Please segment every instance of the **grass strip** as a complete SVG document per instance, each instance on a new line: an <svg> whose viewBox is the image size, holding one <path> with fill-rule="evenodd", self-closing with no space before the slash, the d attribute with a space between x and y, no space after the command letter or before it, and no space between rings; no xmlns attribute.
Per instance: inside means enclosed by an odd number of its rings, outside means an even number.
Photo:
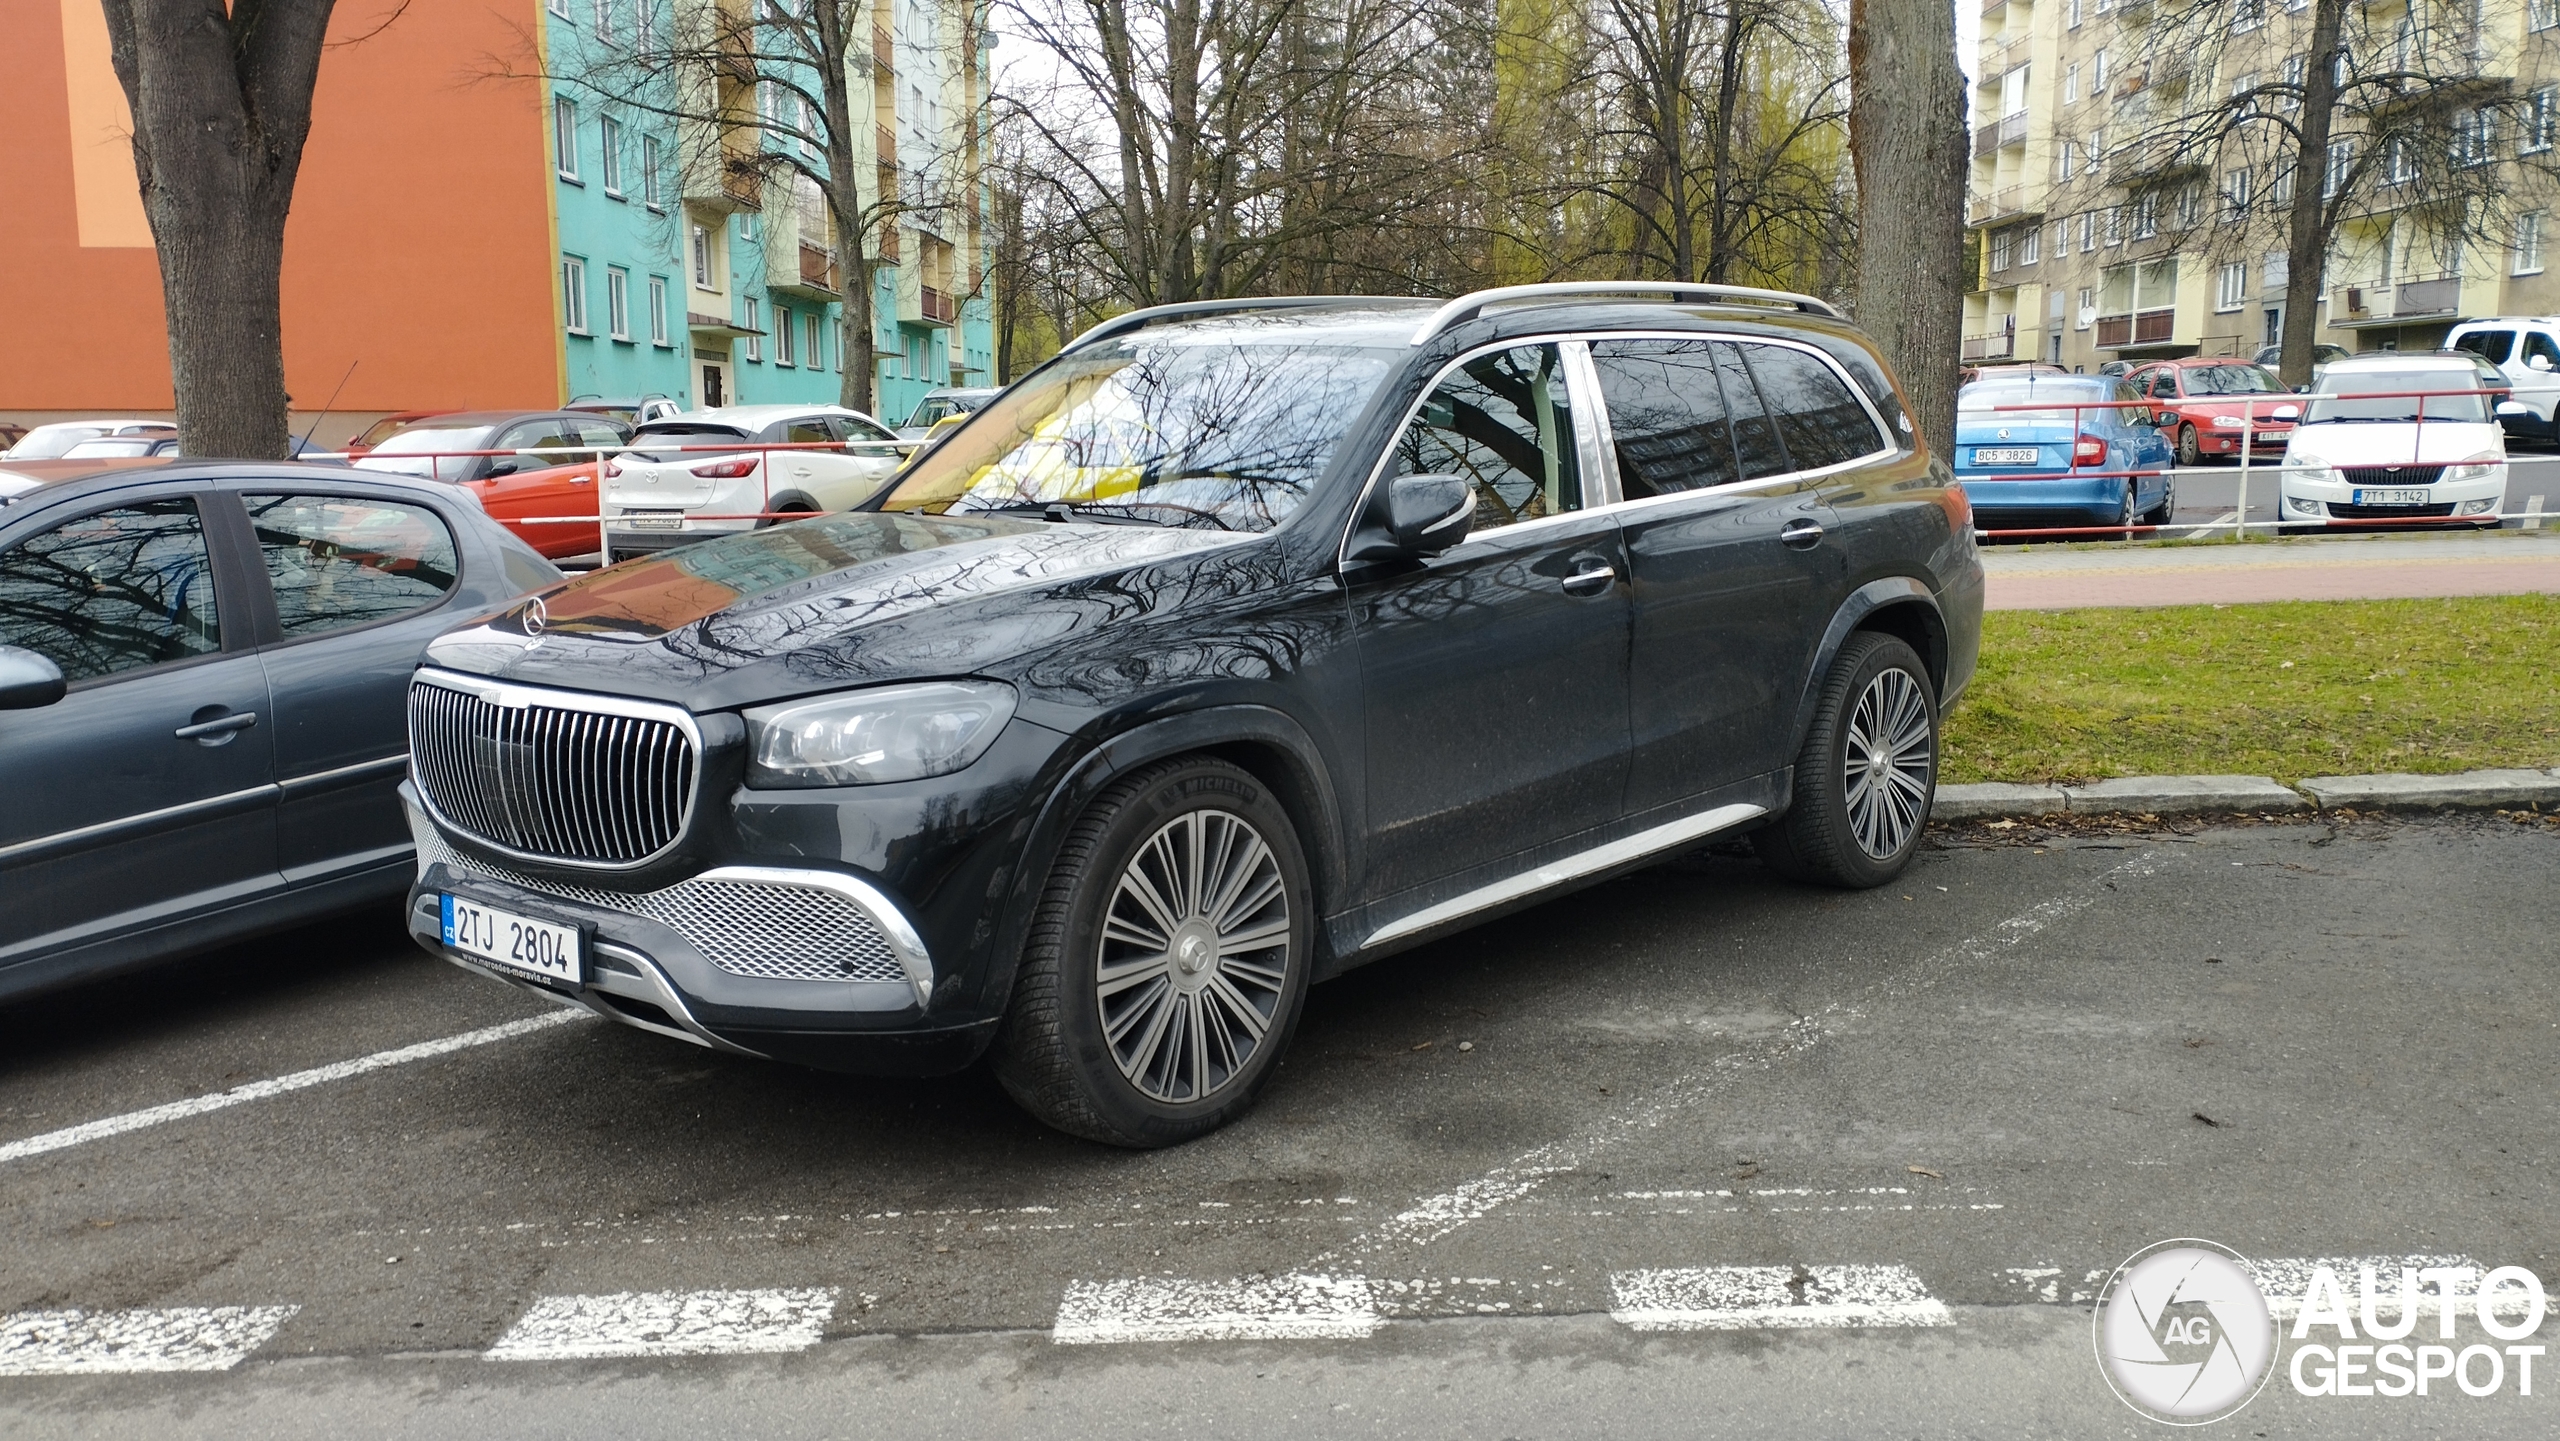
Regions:
<svg viewBox="0 0 2560 1441"><path fill-rule="evenodd" d="M1943 780L2068 783L2139 774L2265 774L2289 782L2311 775L2560 766L2560 595L1993 612L1986 615L1980 669L1945 728Z"/></svg>

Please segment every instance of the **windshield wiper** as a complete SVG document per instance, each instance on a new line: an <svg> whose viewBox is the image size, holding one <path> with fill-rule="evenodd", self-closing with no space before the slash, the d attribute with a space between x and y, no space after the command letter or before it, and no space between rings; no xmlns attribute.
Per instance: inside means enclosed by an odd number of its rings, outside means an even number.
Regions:
<svg viewBox="0 0 2560 1441"><path fill-rule="evenodd" d="M1161 526L1176 523L1131 515L1086 510L1070 502L1053 501L1049 502L1022 502L962 509L955 507L946 513L960 515L1037 515L1053 523L1069 523L1079 521L1108 524Z"/></svg>

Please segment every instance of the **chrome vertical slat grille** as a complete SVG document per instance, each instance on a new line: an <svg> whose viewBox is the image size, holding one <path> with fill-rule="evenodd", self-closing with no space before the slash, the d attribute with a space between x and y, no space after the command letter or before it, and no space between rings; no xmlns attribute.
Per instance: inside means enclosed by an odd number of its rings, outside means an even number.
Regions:
<svg viewBox="0 0 2560 1441"><path fill-rule="evenodd" d="M442 820L476 839L514 854L590 866L626 866L646 861L676 844L689 818L698 782L699 747L688 718L671 708L427 673L417 676L409 696L413 772L426 801Z"/></svg>

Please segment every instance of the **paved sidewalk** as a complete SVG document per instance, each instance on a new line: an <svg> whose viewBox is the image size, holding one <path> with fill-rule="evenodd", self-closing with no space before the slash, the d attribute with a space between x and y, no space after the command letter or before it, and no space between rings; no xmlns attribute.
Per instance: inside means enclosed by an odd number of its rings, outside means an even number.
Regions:
<svg viewBox="0 0 2560 1441"><path fill-rule="evenodd" d="M1987 607L1996 610L2459 596L2560 592L2560 529L2453 536L2378 535L2289 539L2270 544L2233 545L2068 547L2047 545L1985 547L1981 555L1988 575Z"/></svg>

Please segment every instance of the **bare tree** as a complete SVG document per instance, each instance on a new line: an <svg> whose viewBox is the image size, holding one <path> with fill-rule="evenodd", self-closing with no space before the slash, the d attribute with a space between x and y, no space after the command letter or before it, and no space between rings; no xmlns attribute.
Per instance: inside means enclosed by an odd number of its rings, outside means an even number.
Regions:
<svg viewBox="0 0 2560 1441"><path fill-rule="evenodd" d="M189 454L267 458L287 456L290 437L280 321L280 287L285 227L311 118L312 102L332 0L103 0L113 68L131 106L136 170L162 277L180 445Z"/></svg>
<svg viewBox="0 0 2560 1441"><path fill-rule="evenodd" d="M1909 394L1922 436L1935 454L1952 456L1963 293L1967 287L1963 211L1967 156L1964 78L1956 62L1952 0L1850 0L1850 139L1858 190L1860 249L1857 318L1883 348Z"/></svg>

